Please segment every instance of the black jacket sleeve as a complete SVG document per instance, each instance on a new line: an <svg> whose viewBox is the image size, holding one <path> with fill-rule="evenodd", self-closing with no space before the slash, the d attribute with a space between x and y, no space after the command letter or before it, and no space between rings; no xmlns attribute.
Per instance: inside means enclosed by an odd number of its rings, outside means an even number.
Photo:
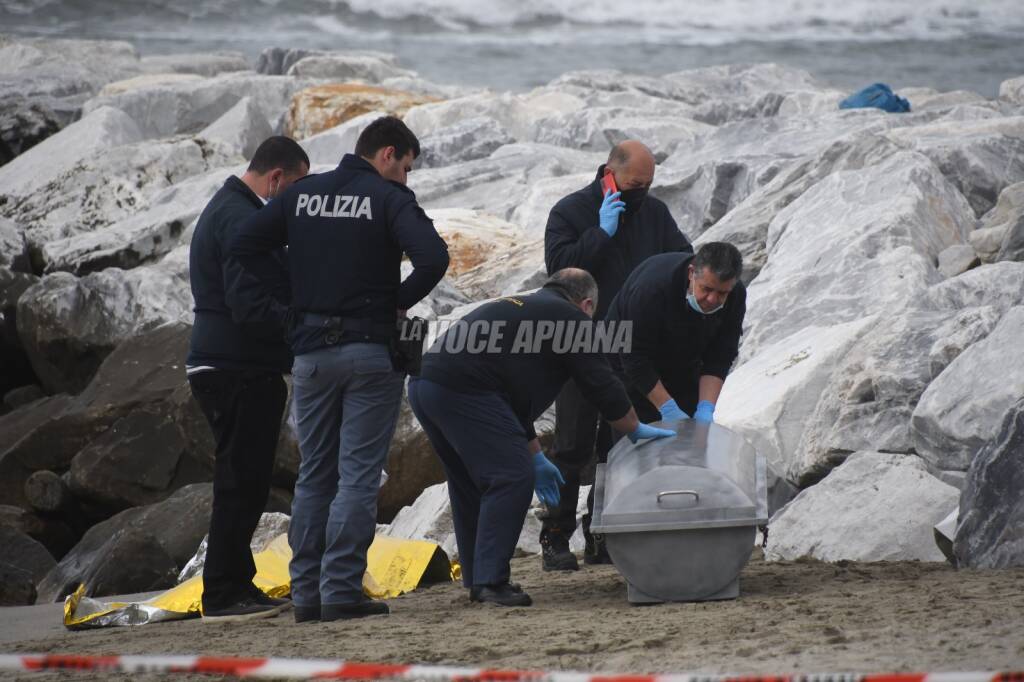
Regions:
<svg viewBox="0 0 1024 682"><path fill-rule="evenodd" d="M738 282L729 297L729 304L726 311L728 316L706 348L703 354L701 374L714 376L725 380L731 367L737 356L745 313L746 290L742 283Z"/></svg>
<svg viewBox="0 0 1024 682"><path fill-rule="evenodd" d="M624 386L614 373L606 358L600 353L581 352L565 354L570 375L576 382L584 396L595 406L608 421L613 421L624 417L632 407L631 402Z"/></svg>
<svg viewBox="0 0 1024 682"><path fill-rule="evenodd" d="M252 215L236 228L228 238L227 259L225 270L225 289L228 303L236 320L271 320L283 326L287 325L288 305L279 300L280 288L281 265L274 254L287 244L286 220L282 201L276 199Z"/></svg>
<svg viewBox="0 0 1024 682"><path fill-rule="evenodd" d="M662 329L662 319L665 314L661 307L660 301L648 291L633 289L627 303L629 307L632 330L632 342L629 352L621 351L619 357L628 383L646 396L661 379L652 360L658 356Z"/></svg>
<svg viewBox="0 0 1024 682"><path fill-rule="evenodd" d="M606 247L612 239L600 228L595 210L592 225L587 226L580 232L574 227L573 222L557 204L549 216L545 231L545 263L549 274L568 267L577 267L592 272L604 257Z"/></svg>
<svg viewBox="0 0 1024 682"><path fill-rule="evenodd" d="M401 284L398 291L397 301L399 309L407 310L427 296L443 277L449 265L447 245L437 232L432 222L414 199L410 198L391 216L390 227L395 240L405 254L409 257L413 270Z"/></svg>

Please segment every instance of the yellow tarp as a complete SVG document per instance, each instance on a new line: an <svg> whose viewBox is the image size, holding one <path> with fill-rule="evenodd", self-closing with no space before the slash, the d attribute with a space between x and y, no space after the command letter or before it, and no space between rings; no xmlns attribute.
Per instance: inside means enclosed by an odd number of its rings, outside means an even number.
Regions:
<svg viewBox="0 0 1024 682"><path fill-rule="evenodd" d="M457 579L459 566L451 562L436 543L377 535L368 551L367 569L363 579L363 588L366 595L378 599L395 597L415 589L420 585ZM201 613L202 576L196 576L163 593L143 602L133 603L106 603L84 596L87 587L83 585L65 600L64 625L70 629L80 629L142 624L195 617ZM273 540L265 550L254 555L257 572L253 582L265 593L274 597L288 596L290 590L289 563L292 555L285 534Z"/></svg>

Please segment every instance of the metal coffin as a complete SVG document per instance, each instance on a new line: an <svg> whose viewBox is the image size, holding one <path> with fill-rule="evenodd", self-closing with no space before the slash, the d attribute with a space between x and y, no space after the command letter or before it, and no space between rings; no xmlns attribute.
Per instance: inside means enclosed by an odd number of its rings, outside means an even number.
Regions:
<svg viewBox="0 0 1024 682"><path fill-rule="evenodd" d="M610 451L607 464L598 466L595 481L595 501L591 532L603 534L610 556L627 583L630 602L697 601L738 597L740 572L750 558L758 526L768 523L766 461L743 437L719 425L699 424L690 419L674 424L657 424L677 430L677 437L632 444L625 437Z"/></svg>

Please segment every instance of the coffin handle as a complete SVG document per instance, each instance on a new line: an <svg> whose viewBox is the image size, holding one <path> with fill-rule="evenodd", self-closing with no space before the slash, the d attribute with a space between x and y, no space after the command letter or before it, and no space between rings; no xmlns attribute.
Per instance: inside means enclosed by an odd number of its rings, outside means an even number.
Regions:
<svg viewBox="0 0 1024 682"><path fill-rule="evenodd" d="M694 490L673 490L669 491L662 491L657 494L657 501L660 505L663 497L682 495L690 495L694 497L695 501L699 502L700 496L698 492Z"/></svg>

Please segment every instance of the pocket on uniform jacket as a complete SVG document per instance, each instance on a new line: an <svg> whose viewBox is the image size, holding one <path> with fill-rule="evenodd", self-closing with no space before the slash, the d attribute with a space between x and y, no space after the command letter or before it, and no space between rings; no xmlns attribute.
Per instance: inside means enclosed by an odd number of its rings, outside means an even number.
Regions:
<svg viewBox="0 0 1024 682"><path fill-rule="evenodd" d="M317 363L314 362L296 359L293 364L292 371L293 378L304 379L312 378L317 373Z"/></svg>

